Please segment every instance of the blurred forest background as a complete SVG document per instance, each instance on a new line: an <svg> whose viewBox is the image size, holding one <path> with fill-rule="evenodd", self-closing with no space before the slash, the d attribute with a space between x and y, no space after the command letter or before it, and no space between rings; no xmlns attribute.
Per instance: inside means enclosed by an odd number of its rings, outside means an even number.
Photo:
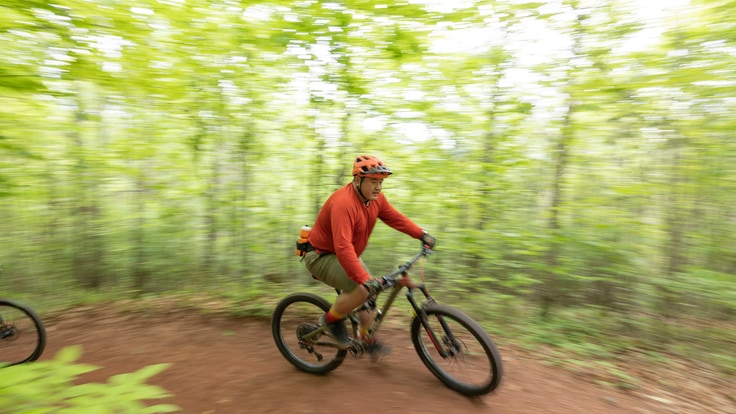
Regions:
<svg viewBox="0 0 736 414"><path fill-rule="evenodd" d="M395 206L438 238L438 249L423 268L434 295L466 310L503 341L553 345L562 351L602 358L635 352L690 357L726 373L736 373L736 138L736 0L615 1L560 0L544 2L472 0L301 1L171 0L5 0L0 7L0 278L3 296L17 297L44 311L91 301L182 294L228 298L234 312L268 314L277 298L297 289L317 288L293 252L300 226L312 223L323 200L350 179L351 159L358 153L378 154L395 173L385 182L384 192ZM419 243L379 224L363 259L377 276L410 257Z"/></svg>

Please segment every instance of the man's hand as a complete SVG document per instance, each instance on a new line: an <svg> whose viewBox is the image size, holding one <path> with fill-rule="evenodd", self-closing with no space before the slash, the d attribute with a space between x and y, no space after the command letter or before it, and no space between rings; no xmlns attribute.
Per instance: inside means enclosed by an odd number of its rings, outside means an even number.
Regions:
<svg viewBox="0 0 736 414"><path fill-rule="evenodd" d="M372 278L365 282L363 286L368 290L369 294L370 295L374 295L380 291L382 290L383 285L382 281L378 279Z"/></svg>
<svg viewBox="0 0 736 414"><path fill-rule="evenodd" d="M435 238L425 231L421 239L424 245L430 248L431 250L436 244L436 240Z"/></svg>

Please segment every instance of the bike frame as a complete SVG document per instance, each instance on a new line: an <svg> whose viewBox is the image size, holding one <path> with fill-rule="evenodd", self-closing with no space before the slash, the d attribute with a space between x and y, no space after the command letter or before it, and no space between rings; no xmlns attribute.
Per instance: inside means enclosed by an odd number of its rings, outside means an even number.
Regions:
<svg viewBox="0 0 736 414"><path fill-rule="evenodd" d="M408 276L408 272L419 259L427 256L433 252L427 247L423 247L421 252L416 255L408 262L400 266L397 270L382 277L384 288L371 297L362 305L349 313L348 318L351 322L353 337L357 338L359 322L358 312L371 308L367 304L371 299L375 302L382 292L391 289L382 307L378 310L373 323L368 332L368 339L373 338L388 313L403 287L399 282L399 278ZM430 326L427 315L424 309L427 305L435 302L424 284L420 284L416 287L407 287L406 297L412 308L436 349L443 358L449 356L448 352L440 345L440 341L434 331ZM414 289L421 291L426 300L419 305L414 297ZM451 335L451 330L442 317L438 315L438 321L446 332ZM314 336L325 331L324 327L304 336L303 340L308 340ZM331 343L318 342L322 345L330 345Z"/></svg>
<svg viewBox="0 0 736 414"><path fill-rule="evenodd" d="M430 327L427 315L424 308L428 303L436 303L429 293L425 285L421 284L415 288L407 288L406 297L413 310L414 315L418 317L420 322L440 355L444 358L450 356L441 345L433 329ZM381 324L388 313L403 286L398 286L394 286L381 309L378 311L373 323L368 332L368 338L372 338L378 330ZM357 336L357 331L359 323L357 315L357 311L352 311L349 317L352 324L354 336ZM426 299L420 306L414 298L414 289L420 290ZM437 316L439 322L447 334L452 331L441 316ZM365 307L362 305L360 309Z"/></svg>

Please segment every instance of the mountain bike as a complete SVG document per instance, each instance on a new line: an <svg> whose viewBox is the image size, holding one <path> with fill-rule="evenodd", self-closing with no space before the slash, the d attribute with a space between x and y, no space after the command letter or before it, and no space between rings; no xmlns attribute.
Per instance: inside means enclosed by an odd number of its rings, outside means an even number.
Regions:
<svg viewBox="0 0 736 414"><path fill-rule="evenodd" d="M419 253L396 270L382 277L383 289L347 315L346 320L350 322L352 329L347 330L351 335L350 342L347 348L338 344L326 326L319 323L319 317L330 309L330 303L320 296L310 293L293 293L279 302L272 315L272 333L279 351L293 365L303 371L315 374L326 374L341 365L348 353L360 358L367 350L367 345L377 332L402 288L401 280L418 260L431 254L432 250L424 245ZM437 303L423 283L407 289L406 297L411 307L410 336L417 354L429 371L448 387L466 396L478 396L486 394L497 388L501 381L503 369L500 353L490 336L470 317L458 309ZM377 298L383 292L389 292L370 329L367 338L360 340L358 311L376 308ZM422 303L418 304L415 295L416 289L423 294Z"/></svg>
<svg viewBox="0 0 736 414"><path fill-rule="evenodd" d="M0 298L0 367L4 367L37 360L41 355L44 349L46 341L46 332L40 317L31 308L11 300Z"/></svg>

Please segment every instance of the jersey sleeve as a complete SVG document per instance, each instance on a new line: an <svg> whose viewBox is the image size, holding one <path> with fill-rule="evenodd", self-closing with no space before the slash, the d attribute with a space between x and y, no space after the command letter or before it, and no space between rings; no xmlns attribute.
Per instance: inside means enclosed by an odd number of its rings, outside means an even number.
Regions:
<svg viewBox="0 0 736 414"><path fill-rule="evenodd" d="M385 197L381 194L381 200L379 215L378 217L387 225L414 238L419 239L423 236L423 229L416 224L392 206Z"/></svg>

